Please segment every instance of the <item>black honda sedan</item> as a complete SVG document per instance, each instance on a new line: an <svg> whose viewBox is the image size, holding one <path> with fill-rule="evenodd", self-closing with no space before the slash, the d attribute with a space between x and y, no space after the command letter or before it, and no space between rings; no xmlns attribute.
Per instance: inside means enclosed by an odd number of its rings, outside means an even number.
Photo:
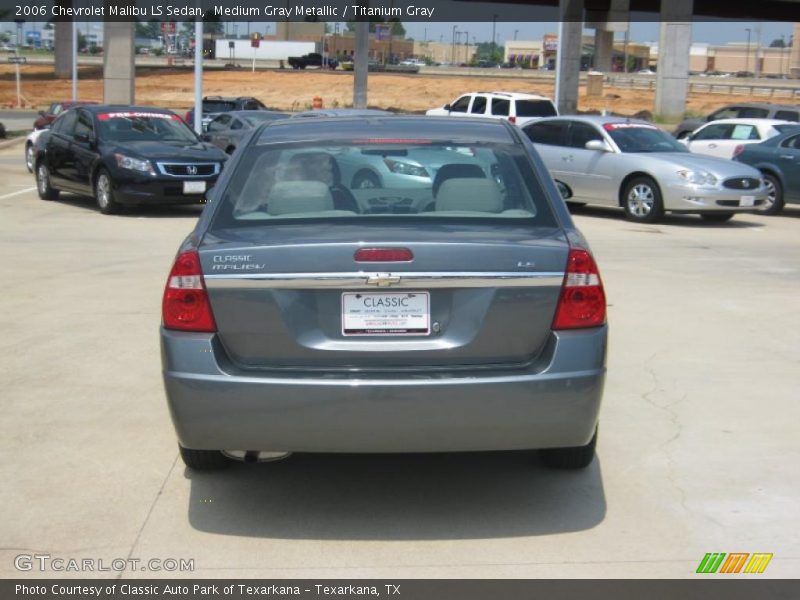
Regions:
<svg viewBox="0 0 800 600"><path fill-rule="evenodd" d="M146 107L98 105L78 107L67 111L56 120L37 145L35 168L39 196L46 200L55 200L61 191L92 195L104 214L115 213L123 206L203 203L206 193L215 183L227 156L212 144L202 142L190 128L175 114L166 110Z"/></svg>

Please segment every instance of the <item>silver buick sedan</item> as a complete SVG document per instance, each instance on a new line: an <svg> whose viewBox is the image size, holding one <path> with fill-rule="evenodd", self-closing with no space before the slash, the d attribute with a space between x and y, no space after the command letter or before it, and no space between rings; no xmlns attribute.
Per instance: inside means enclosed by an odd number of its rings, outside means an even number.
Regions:
<svg viewBox="0 0 800 600"><path fill-rule="evenodd" d="M260 126L226 166L197 225L178 251L164 290L161 335L164 386L184 463L194 469L220 468L233 459L252 461L279 459L293 452L364 453L541 450L545 463L562 468L583 468L593 460L604 381L607 333L605 296L597 265L533 147L519 129L505 122L425 117L373 117L289 119ZM365 168L376 160L403 161L414 155L418 168L436 175L417 187L356 188L341 178L336 158L346 154L350 161L361 155Z"/></svg>
<svg viewBox="0 0 800 600"><path fill-rule="evenodd" d="M727 221L738 212L753 212L766 201L768 191L758 170L729 160L692 154L670 135L648 122L616 117L577 116L542 119L525 127L524 132L531 139L552 176L566 185L572 195L570 202L621 207L629 219L641 222L657 222L666 211L698 214L710 221Z"/></svg>

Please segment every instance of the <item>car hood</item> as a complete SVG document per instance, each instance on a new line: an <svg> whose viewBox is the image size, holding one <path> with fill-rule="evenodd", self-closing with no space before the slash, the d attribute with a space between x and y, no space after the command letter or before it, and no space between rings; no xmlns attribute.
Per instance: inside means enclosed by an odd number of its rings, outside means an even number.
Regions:
<svg viewBox="0 0 800 600"><path fill-rule="evenodd" d="M195 142L138 141L113 144L109 148L113 152L132 154L138 158L160 160L158 159L175 160L225 161L228 157L216 147L211 144Z"/></svg>
<svg viewBox="0 0 800 600"><path fill-rule="evenodd" d="M675 152L666 152L662 153L656 153L638 154L644 156L664 162L670 163L679 168L694 170L702 170L710 172L722 178L729 177L760 177L760 172L751 167L725 159L691 153Z"/></svg>

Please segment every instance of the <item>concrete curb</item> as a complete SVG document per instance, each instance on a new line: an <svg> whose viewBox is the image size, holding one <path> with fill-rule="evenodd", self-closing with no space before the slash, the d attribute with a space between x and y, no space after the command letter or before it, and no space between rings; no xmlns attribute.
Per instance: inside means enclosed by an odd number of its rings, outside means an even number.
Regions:
<svg viewBox="0 0 800 600"><path fill-rule="evenodd" d="M20 144L25 141L27 136L20 136L12 139L0 141L0 149L4 149L12 147Z"/></svg>

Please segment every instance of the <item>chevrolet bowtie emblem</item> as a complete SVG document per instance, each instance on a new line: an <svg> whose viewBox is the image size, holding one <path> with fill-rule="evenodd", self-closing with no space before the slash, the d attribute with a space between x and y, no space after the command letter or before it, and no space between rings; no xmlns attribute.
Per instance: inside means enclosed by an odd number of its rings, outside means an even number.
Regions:
<svg viewBox="0 0 800 600"><path fill-rule="evenodd" d="M366 284L378 287L388 287L401 281L401 277L398 275L393 275L389 273L377 273L375 274L370 274L366 280Z"/></svg>

